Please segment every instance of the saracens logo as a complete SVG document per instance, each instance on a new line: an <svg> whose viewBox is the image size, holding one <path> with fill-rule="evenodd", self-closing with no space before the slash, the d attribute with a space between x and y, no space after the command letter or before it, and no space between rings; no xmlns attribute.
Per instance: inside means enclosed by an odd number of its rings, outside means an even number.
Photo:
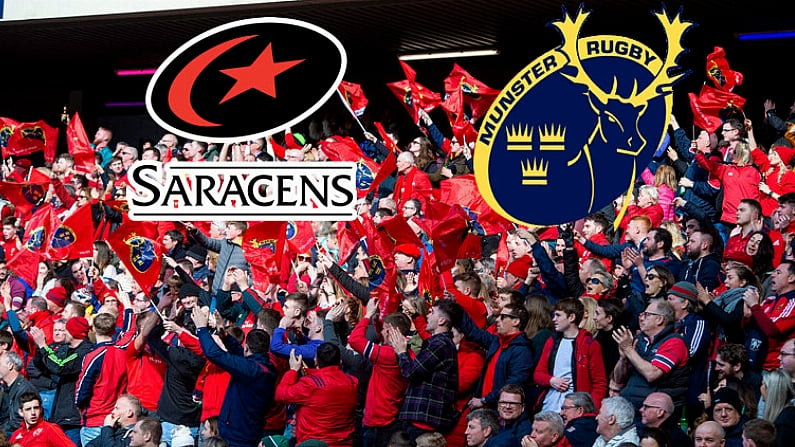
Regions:
<svg viewBox="0 0 795 447"><path fill-rule="evenodd" d="M160 126L182 136L206 141L233 142L257 138L280 131L303 120L320 107L334 94L346 70L347 56L340 42L328 32L312 24L292 19L265 17L237 21L211 29L188 41L167 58L154 75L147 89L146 102L149 113Z"/></svg>

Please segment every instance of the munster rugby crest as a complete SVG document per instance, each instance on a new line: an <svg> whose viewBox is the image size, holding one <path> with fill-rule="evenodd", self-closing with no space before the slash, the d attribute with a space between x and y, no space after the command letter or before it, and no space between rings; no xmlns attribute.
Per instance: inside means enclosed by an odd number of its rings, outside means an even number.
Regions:
<svg viewBox="0 0 795 447"><path fill-rule="evenodd" d="M564 8L563 19L551 23L560 33L563 43L530 63L511 80L494 102L482 122L474 155L477 184L484 198L493 209L506 218L525 224L551 225L573 221L601 209L629 189L642 169L647 165L665 132L672 107L672 85L686 74L678 70L677 59L684 51L680 40L692 23L681 20L679 13L670 18L665 9L655 14L667 38L666 54L661 57L646 45L633 39L614 35L580 36L580 30L591 13L580 7L573 19Z"/></svg>

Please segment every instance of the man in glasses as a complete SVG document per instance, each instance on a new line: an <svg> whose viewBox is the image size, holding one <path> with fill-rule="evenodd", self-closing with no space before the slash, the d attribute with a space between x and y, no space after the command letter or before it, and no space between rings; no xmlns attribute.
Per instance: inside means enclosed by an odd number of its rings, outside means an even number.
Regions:
<svg viewBox="0 0 795 447"><path fill-rule="evenodd" d="M119 157L121 158L124 169L127 170L131 167L134 162L138 160L139 152L137 148L132 146L126 145L119 152Z"/></svg>
<svg viewBox="0 0 795 447"><path fill-rule="evenodd" d="M639 316L640 333L635 338L629 329L622 327L615 330L613 336L619 347L620 359L613 372L613 381L618 384L625 384L620 395L630 401L635 408L640 408L645 398L652 392L663 391L670 395L676 405L683 405L689 385L688 349L681 335L674 331L675 316L673 306L666 300L652 300Z"/></svg>
<svg viewBox="0 0 795 447"><path fill-rule="evenodd" d="M738 142L742 141L746 134L745 127L737 118L729 118L723 125L721 130L723 138L728 144L724 150L723 155L723 161L726 163L731 163L732 161L733 152L734 148Z"/></svg>
<svg viewBox="0 0 795 447"><path fill-rule="evenodd" d="M524 307L510 302L504 306L495 323L497 334L493 334L477 327L471 318L465 313L458 328L465 336L487 350L485 361L485 373L476 386L475 396L469 402L469 406L474 409L486 406L497 409L501 388L507 384L524 384L529 382L533 359L530 343L524 332L529 318L527 311Z"/></svg>
<svg viewBox="0 0 795 447"><path fill-rule="evenodd" d="M519 443L523 437L531 434L533 429L532 423L525 411L525 394L522 386L514 384L509 384L502 387L499 394L499 399L497 408L500 418L500 436L513 436Z"/></svg>
<svg viewBox="0 0 795 447"><path fill-rule="evenodd" d="M693 447L693 440L684 432L678 424L678 419L673 415L675 409L674 404L671 398L668 394L660 392L655 392L647 396L640 408L641 422L642 426L647 427L659 428L667 434L672 446L685 447Z"/></svg>
<svg viewBox="0 0 795 447"><path fill-rule="evenodd" d="M597 409L607 393L607 382L601 347L586 330L578 328L585 313L584 305L578 299L566 298L555 303L552 319L556 333L547 340L534 374L534 382L544 388L540 401L543 411L560 412L566 396L570 391L582 391L591 393Z"/></svg>
<svg viewBox="0 0 795 447"><path fill-rule="evenodd" d="M787 340L792 337L795 332L795 312L793 312L793 300L795 300L795 261L784 259L771 275L771 285L772 295L763 299L758 291L750 288L745 291L743 297L745 303L750 309L756 323L763 329L768 336L768 351L762 368L767 370L780 368L779 353Z"/></svg>
<svg viewBox="0 0 795 447"><path fill-rule="evenodd" d="M596 430L596 415L597 411L593 399L589 393L583 392L574 392L566 395L561 408L560 414L565 424L564 435L571 447L591 447L599 436Z"/></svg>

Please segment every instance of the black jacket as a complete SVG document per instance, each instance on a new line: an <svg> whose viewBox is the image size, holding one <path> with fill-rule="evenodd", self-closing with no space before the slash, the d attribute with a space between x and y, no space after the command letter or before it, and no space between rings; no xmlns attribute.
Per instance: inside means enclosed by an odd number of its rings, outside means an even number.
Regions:
<svg viewBox="0 0 795 447"><path fill-rule="evenodd" d="M160 324L152 330L147 339L148 344L153 351L166 362L167 366L164 384L158 403L158 416L164 421L177 425L184 425L190 427L197 427L200 423L201 406L193 398L193 393L198 378L205 364L205 360L182 346L169 346L160 338L164 333L164 327Z"/></svg>
<svg viewBox="0 0 795 447"><path fill-rule="evenodd" d="M129 433L133 430L134 424L126 427L115 427L105 426L101 427L100 435L88 443L85 447L128 447L130 443Z"/></svg>
<svg viewBox="0 0 795 447"><path fill-rule="evenodd" d="M49 345L37 350L37 355L45 372L58 377L58 382L52 412L49 421L62 426L80 426L82 422L80 413L75 404L75 386L82 368L83 359L93 348L93 344L87 340L83 340L76 348L67 347L65 351L61 349L55 350Z"/></svg>

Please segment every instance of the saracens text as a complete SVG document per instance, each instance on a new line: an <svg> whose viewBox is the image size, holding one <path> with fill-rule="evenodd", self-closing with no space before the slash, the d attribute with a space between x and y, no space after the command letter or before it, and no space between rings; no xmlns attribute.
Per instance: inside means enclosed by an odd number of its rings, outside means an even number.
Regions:
<svg viewBox="0 0 795 447"><path fill-rule="evenodd" d="M356 216L356 164L348 162L257 162L233 163L223 162L172 162L165 165L165 172L159 163L152 161L138 161L128 171L129 186L127 194L130 218L134 220L164 221L227 220L269 221L288 220L353 220Z"/></svg>

